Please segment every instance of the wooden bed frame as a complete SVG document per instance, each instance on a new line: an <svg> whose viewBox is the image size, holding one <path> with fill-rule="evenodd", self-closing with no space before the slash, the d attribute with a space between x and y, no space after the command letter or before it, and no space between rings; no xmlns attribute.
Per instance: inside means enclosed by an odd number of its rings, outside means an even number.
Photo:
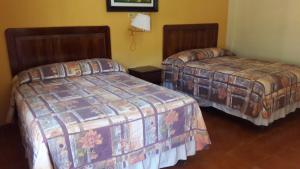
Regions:
<svg viewBox="0 0 300 169"><path fill-rule="evenodd" d="M210 24L196 24L174 25L168 25L164 26L163 47L163 58L164 60L168 57L178 52L190 49L203 48L217 47L218 37L218 25L217 23L214 23Z"/></svg>
<svg viewBox="0 0 300 169"><path fill-rule="evenodd" d="M110 30L108 26L88 26L84 27L59 27L37 28L10 28L5 31L11 70L13 76L22 71L32 67L59 62L78 60L98 57L103 58L111 58L111 49ZM163 59L165 59L171 55L184 50L199 48L216 47L218 38L218 24L215 23L211 24L199 24L177 25L168 25L164 26L163 47Z"/></svg>
<svg viewBox="0 0 300 169"><path fill-rule="evenodd" d="M37 28L10 28L5 31L11 70L13 76L20 72L29 68L41 65L67 61L71 61L92 58L111 58L111 51L110 30L108 26L88 26L84 27L59 27Z"/></svg>

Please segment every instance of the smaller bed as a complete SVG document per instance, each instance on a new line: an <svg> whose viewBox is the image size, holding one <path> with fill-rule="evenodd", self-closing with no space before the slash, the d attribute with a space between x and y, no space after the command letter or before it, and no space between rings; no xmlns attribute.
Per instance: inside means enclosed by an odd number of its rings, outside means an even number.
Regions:
<svg viewBox="0 0 300 169"><path fill-rule="evenodd" d="M165 59L163 63L163 86L186 93L197 99L199 104L206 107L211 106L224 111L229 114L246 119L257 125L267 126L274 121L283 117L300 107L300 68L297 66L274 62L243 58L236 56L231 52L217 47L218 24L200 24L198 25L180 25L166 26L164 32L164 53Z"/></svg>
<svg viewBox="0 0 300 169"><path fill-rule="evenodd" d="M86 169L90 168L133 169L155 169L175 165L178 160L184 160L191 155L195 155L196 151L206 148L210 142L200 109L196 101L188 96L144 81L131 76L125 72L123 67L111 59L109 27L78 27L10 29L6 32L10 57L10 61L13 75L15 75L12 99L12 108L16 107L18 112L19 124L26 153L31 169Z"/></svg>

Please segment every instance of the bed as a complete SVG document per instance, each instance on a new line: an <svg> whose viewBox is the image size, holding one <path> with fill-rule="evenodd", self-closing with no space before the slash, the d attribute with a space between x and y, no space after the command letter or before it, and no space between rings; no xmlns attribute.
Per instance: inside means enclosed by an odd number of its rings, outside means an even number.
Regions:
<svg viewBox="0 0 300 169"><path fill-rule="evenodd" d="M122 66L111 59L110 32L107 26L93 26L87 27L28 28L8 29L6 33L7 43L12 74L14 75L11 108L9 115L9 121L13 118L14 110L17 110L19 125L30 168L35 169L65 169L69 168L84 169L92 168L115 169L155 169L175 165L178 160L185 160L188 156L195 155L197 151L205 148L211 143L197 102L191 97L141 80L127 74Z"/></svg>
<svg viewBox="0 0 300 169"><path fill-rule="evenodd" d="M300 88L299 84L300 78L300 69L298 66L269 61L242 58L227 50L223 49L217 48L218 32L218 24L197 24L195 25L169 25L164 27L164 51L163 74L163 86L186 93L194 97L198 102L200 106L213 107L221 110L227 113L247 120L257 125L263 126L267 126L276 120L284 117L295 110L300 107Z"/></svg>

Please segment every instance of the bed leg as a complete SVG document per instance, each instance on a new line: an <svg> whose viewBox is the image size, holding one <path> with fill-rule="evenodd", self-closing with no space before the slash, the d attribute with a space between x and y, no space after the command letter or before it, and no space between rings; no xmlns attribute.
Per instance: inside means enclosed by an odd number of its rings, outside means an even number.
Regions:
<svg viewBox="0 0 300 169"><path fill-rule="evenodd" d="M183 167L186 161L184 160L179 160L176 165L178 167Z"/></svg>
<svg viewBox="0 0 300 169"><path fill-rule="evenodd" d="M255 126L256 128L259 132L263 132L267 130L269 128L265 126Z"/></svg>

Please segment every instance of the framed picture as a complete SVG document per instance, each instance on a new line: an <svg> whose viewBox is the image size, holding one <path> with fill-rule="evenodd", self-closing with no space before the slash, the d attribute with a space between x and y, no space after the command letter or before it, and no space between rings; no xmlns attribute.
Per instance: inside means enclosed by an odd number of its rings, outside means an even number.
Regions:
<svg viewBox="0 0 300 169"><path fill-rule="evenodd" d="M157 12L158 10L158 0L107 0L107 11L118 12Z"/></svg>

